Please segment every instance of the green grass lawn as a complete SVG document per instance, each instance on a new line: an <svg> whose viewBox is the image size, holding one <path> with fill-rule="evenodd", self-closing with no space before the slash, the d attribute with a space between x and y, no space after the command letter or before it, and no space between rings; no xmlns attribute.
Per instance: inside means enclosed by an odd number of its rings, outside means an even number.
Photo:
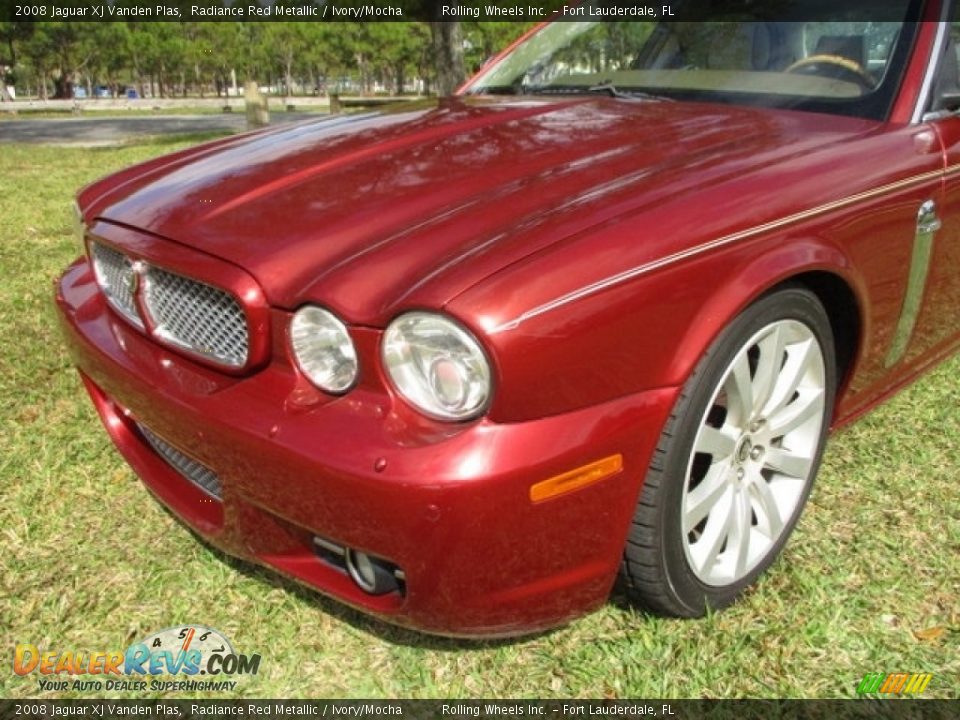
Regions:
<svg viewBox="0 0 960 720"><path fill-rule="evenodd" d="M224 558L203 545L154 502L109 442L64 351L53 318L51 281L77 253L68 210L74 191L92 179L137 161L178 148L187 141L177 140L104 149L76 149L7 145L0 152L0 399L4 412L0 465L0 651L7 658L0 679L0 697L40 696L36 674L21 679L11 671L14 644L30 642L44 649L120 650L156 630L192 621L224 631L239 651L263 655L260 674L241 680L236 693L249 697L749 697L851 697L865 672L933 672L926 696L960 698L960 382L960 360L953 360L831 442L817 488L784 557L737 606L701 621L664 620L643 614L617 595L601 610L553 632L515 641L489 643L437 639L382 624L265 571Z"/></svg>

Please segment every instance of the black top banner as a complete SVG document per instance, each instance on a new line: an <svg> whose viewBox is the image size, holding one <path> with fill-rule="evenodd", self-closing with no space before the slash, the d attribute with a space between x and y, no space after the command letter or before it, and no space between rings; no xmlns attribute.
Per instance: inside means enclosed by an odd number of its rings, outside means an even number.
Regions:
<svg viewBox="0 0 960 720"><path fill-rule="evenodd" d="M538 720L608 720L612 719L713 720L952 720L960 716L960 700L892 700L870 699L842 700L600 700L297 700L38 700L0 700L0 720L49 720L53 718L89 718L99 720L112 720L124 718L148 718L152 720L208 720L212 718L256 718L260 720L377 720L381 718L409 718L413 720L531 719Z"/></svg>
<svg viewBox="0 0 960 720"><path fill-rule="evenodd" d="M335 0L22 0L2 0L0 19L19 22L66 21L90 22L133 21L214 22L237 21L364 22L402 21L474 21L523 22L552 20L577 22L658 21L788 21L837 20L836 3L819 0L594 0L565 2L561 0ZM923 0L842 0L851 21L901 21L920 18Z"/></svg>

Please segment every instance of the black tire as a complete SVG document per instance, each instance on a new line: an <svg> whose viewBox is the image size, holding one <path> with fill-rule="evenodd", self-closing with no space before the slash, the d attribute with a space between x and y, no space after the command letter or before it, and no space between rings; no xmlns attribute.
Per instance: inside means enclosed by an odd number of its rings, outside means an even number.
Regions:
<svg viewBox="0 0 960 720"><path fill-rule="evenodd" d="M792 532L808 496L820 464L832 412L836 386L836 359L830 321L817 296L800 286L787 286L764 296L736 317L715 340L689 377L662 432L646 476L625 547L620 575L628 595L644 608L667 616L696 617L731 604L776 558ZM776 333L781 328L800 331L807 328L819 344L796 345L822 354L823 407L818 434L810 419L806 432L808 478L777 475L776 469L764 476L759 462L749 469L754 484L760 476L791 482L792 501L797 503L791 517L764 521L762 534L758 518L779 515L777 511L758 516L761 508L750 499L752 491L762 497L761 488L745 487L744 464L750 462L754 451L783 454L786 437L769 438L770 449L751 445L750 431L767 421L760 417L737 439L723 469L718 466L713 485L724 484L724 497L731 492L726 521L714 520L729 529L736 513L741 512L739 520L747 546L756 541L758 559L748 567L738 559L749 551L738 552L732 562L744 575L731 571L729 581L704 582L705 573L719 572L719 557L727 558L727 544L742 545L730 535L710 547L720 547L718 560L705 560L699 572L693 567L692 549L707 526L707 517L693 530L684 532L683 512L697 482L695 475L709 472L695 468L706 464L711 467L723 453L704 458L693 450L702 427L716 422L709 413L733 416L730 406L746 408L753 397L752 390L740 404L725 390L734 379L733 364L758 363L762 333ZM786 376L788 354L782 354L770 389L788 387ZM821 376L821 366L813 355L803 355L815 370L818 381ZM801 396L797 390L777 412L786 412ZM757 367L750 366L750 386L759 381ZM810 417L817 416L819 401L809 411ZM686 520L688 527L697 516L693 510ZM765 357L777 357L777 351L769 351ZM724 400L729 407L717 409ZM728 487L739 484L739 490Z"/></svg>

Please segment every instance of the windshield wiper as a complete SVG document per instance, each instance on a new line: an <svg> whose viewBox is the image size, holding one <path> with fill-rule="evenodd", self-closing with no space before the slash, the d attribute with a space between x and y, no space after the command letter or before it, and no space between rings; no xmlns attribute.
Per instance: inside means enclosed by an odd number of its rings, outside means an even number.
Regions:
<svg viewBox="0 0 960 720"><path fill-rule="evenodd" d="M615 98L629 100L658 101L674 102L673 98L653 94L638 90L627 90L619 89L609 81L592 86L578 85L532 86L521 86L519 94L569 95L591 93L589 94L603 93Z"/></svg>
<svg viewBox="0 0 960 720"><path fill-rule="evenodd" d="M612 97L622 99L633 99L663 101L672 101L672 98L670 98L637 90L619 90L610 80L596 85L586 88L586 92L593 93L607 93Z"/></svg>

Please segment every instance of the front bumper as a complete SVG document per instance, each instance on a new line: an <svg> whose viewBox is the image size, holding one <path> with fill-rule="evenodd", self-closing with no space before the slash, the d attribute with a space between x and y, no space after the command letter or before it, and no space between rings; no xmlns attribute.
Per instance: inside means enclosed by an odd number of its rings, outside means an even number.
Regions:
<svg viewBox="0 0 960 720"><path fill-rule="evenodd" d="M241 378L225 376L153 343L107 308L85 260L67 269L57 286L58 314L69 348L111 439L154 495L210 543L229 553L276 569L349 605L395 623L445 635L511 636L554 626L603 604L612 586L644 472L657 437L677 394L674 388L646 392L566 414L515 424L496 424L485 419L461 426L430 423L414 417L375 377L339 399L323 396L306 383L286 360L282 342L274 342L274 361L255 374ZM344 572L317 556L312 539L315 535L399 565L405 576L404 591L375 596L364 593ZM533 483L616 453L623 455L623 471L575 492L533 504L528 491ZM222 486L222 501L200 490L158 455L137 427L139 423L216 473ZM366 330L364 342L376 343L379 334Z"/></svg>

